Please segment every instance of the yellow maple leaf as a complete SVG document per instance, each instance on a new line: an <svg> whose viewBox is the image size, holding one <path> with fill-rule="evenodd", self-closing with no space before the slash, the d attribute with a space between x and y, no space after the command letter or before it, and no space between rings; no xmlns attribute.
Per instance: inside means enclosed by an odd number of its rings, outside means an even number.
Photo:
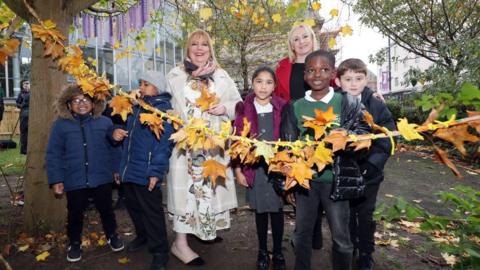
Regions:
<svg viewBox="0 0 480 270"><path fill-rule="evenodd" d="M215 160L211 159L207 160L202 164L203 168L202 176L206 179L208 178L211 181L212 187L216 187L217 183L220 179L220 176L224 181L226 178L226 169L225 165L221 164Z"/></svg>
<svg viewBox="0 0 480 270"><path fill-rule="evenodd" d="M44 21L43 20L43 25L45 29L52 29L56 28L56 23L49 19Z"/></svg>
<svg viewBox="0 0 480 270"><path fill-rule="evenodd" d="M315 11L319 10L321 7L321 3L319 2L313 2L311 5L312 9Z"/></svg>
<svg viewBox="0 0 480 270"><path fill-rule="evenodd" d="M0 30L1 30L8 27L10 25L8 23L4 22L5 23L1 23L0 26Z"/></svg>
<svg viewBox="0 0 480 270"><path fill-rule="evenodd" d="M335 8L331 9L329 13L331 17L337 17L339 14L339 10Z"/></svg>
<svg viewBox="0 0 480 270"><path fill-rule="evenodd" d="M121 115L122 120L126 122L128 114L133 113L132 105L127 97L121 96L114 96L111 101L109 105L113 110L111 114L112 116L117 114Z"/></svg>
<svg viewBox="0 0 480 270"><path fill-rule="evenodd" d="M398 130L407 141L416 140L414 139L423 140L423 137L414 129L419 125L415 124L409 124L407 119L405 118L401 118L397 125Z"/></svg>
<svg viewBox="0 0 480 270"><path fill-rule="evenodd" d="M343 36L351 36L353 32L353 30L350 25L346 24L346 25L341 27L340 32Z"/></svg>
<svg viewBox="0 0 480 270"><path fill-rule="evenodd" d="M257 141L253 143L256 146L255 151L255 157L258 157L263 156L264 159L267 164L269 164L270 159L274 157L275 153L276 152L272 146L262 141Z"/></svg>
<svg viewBox="0 0 480 270"><path fill-rule="evenodd" d="M203 111L207 111L211 106L216 104L219 102L219 98L217 97L215 93L210 93L207 87L202 87L202 89L200 91L201 94L199 98L196 99L196 106L198 107Z"/></svg>
<svg viewBox="0 0 480 270"><path fill-rule="evenodd" d="M317 167L317 172L319 172L323 170L326 165L331 164L333 163L332 154L332 150L325 147L324 141L323 143L322 141L316 148L313 154L307 161L307 164L311 167L314 163Z"/></svg>
<svg viewBox="0 0 480 270"><path fill-rule="evenodd" d="M171 135L169 139L170 140L174 141L176 144L177 149L185 149L187 145L186 143L187 141L187 132L183 129L181 129Z"/></svg>
<svg viewBox="0 0 480 270"><path fill-rule="evenodd" d="M338 129L336 130L332 130L328 136L323 140L326 142L332 144L332 151L335 152L339 150L344 150L345 148L348 137L346 131L342 129Z"/></svg>
<svg viewBox="0 0 480 270"><path fill-rule="evenodd" d="M336 39L333 37L331 37L328 42L328 48L331 49L335 47L336 43Z"/></svg>
<svg viewBox="0 0 480 270"><path fill-rule="evenodd" d="M30 247L27 243L26 245L21 246L17 249L19 250L17 251L24 252Z"/></svg>
<svg viewBox="0 0 480 270"><path fill-rule="evenodd" d="M118 263L122 264L126 264L130 262L130 259L126 257L123 257L118 259Z"/></svg>
<svg viewBox="0 0 480 270"><path fill-rule="evenodd" d="M281 22L282 18L280 14L278 13L274 13L276 14L272 15L272 20L274 23L278 23Z"/></svg>
<svg viewBox="0 0 480 270"><path fill-rule="evenodd" d="M50 254L48 251L45 251L35 257L36 261L45 261L46 259Z"/></svg>
<svg viewBox="0 0 480 270"><path fill-rule="evenodd" d="M305 188L309 189L310 187L309 182L312 178L314 172L310 168L304 161L300 160L296 162L291 164L290 163L291 169L287 176L294 179L298 184Z"/></svg>
<svg viewBox="0 0 480 270"><path fill-rule="evenodd" d="M156 136L157 139L160 139L160 137L164 130L163 125L163 119L160 117L155 113L141 113L140 116L140 122L143 124L147 124L152 131L153 131Z"/></svg>
<svg viewBox="0 0 480 270"><path fill-rule="evenodd" d="M212 18L213 13L212 9L207 7L203 8L202 7L199 11L200 18L203 20L208 20L211 16Z"/></svg>

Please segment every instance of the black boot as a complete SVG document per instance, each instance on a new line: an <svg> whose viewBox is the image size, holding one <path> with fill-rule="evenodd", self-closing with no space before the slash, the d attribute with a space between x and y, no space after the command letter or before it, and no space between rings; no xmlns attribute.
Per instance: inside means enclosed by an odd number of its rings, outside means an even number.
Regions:
<svg viewBox="0 0 480 270"><path fill-rule="evenodd" d="M358 269L361 270L372 270L373 268L373 259L371 254L367 253L361 253L359 257Z"/></svg>
<svg viewBox="0 0 480 270"><path fill-rule="evenodd" d="M260 270L266 270L268 269L270 264L270 260L269 256L268 251L263 250L259 250L257 258L257 269Z"/></svg>
<svg viewBox="0 0 480 270"><path fill-rule="evenodd" d="M168 254L162 253L154 253L152 254L153 256L152 263L150 269L151 270L165 270L168 259Z"/></svg>
<svg viewBox="0 0 480 270"><path fill-rule="evenodd" d="M147 242L147 238L143 236L137 236L135 239L130 242L127 246L127 251L130 252L134 252L139 250L146 246Z"/></svg>
<svg viewBox="0 0 480 270"><path fill-rule="evenodd" d="M286 264L285 259L282 253L277 253L279 254L274 254L272 259L273 265L273 270L286 270Z"/></svg>

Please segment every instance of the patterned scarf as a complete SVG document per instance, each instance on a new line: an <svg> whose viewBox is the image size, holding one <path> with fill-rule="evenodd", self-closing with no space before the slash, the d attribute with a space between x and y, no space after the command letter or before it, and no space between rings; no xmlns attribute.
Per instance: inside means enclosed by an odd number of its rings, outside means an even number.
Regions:
<svg viewBox="0 0 480 270"><path fill-rule="evenodd" d="M187 60L184 60L184 67L186 72L191 76L192 76L192 72L198 69L199 67L193 63ZM213 78L214 71L210 73L201 75L195 78L195 79L199 79L205 81L207 84L209 80L214 81Z"/></svg>

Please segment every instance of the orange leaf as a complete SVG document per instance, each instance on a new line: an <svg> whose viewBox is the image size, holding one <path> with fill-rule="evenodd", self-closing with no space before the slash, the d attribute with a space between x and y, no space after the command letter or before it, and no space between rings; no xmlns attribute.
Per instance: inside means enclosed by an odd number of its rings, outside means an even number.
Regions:
<svg viewBox="0 0 480 270"><path fill-rule="evenodd" d="M347 142L348 137L346 131L342 129L338 129L336 130L332 130L328 136L326 137L324 141L328 143L332 144L332 151L335 152L339 150L344 150Z"/></svg>
<svg viewBox="0 0 480 270"><path fill-rule="evenodd" d="M198 107L203 111L207 111L211 106L216 104L219 102L219 98L217 97L215 93L210 93L207 87L202 87L202 89L200 91L201 94L199 98L196 99L196 106Z"/></svg>
<svg viewBox="0 0 480 270"><path fill-rule="evenodd" d="M181 129L171 135L169 139L170 140L174 141L176 144L177 149L185 149L187 145L186 143L187 141L187 132L183 129Z"/></svg>
<svg viewBox="0 0 480 270"><path fill-rule="evenodd" d="M249 133L251 128L251 124L247 119L245 116L243 119L243 129L241 133L242 138L243 137L247 137L247 136Z"/></svg>
<svg viewBox="0 0 480 270"><path fill-rule="evenodd" d="M211 160L207 160L202 164L203 168L202 176L206 179L207 178L209 178L211 182L213 188L215 188L217 184L217 183L221 178L219 177L222 177L224 181L226 177L226 169L225 165L222 164L216 161L217 160L209 159Z"/></svg>
<svg viewBox="0 0 480 270"><path fill-rule="evenodd" d="M315 110L315 119L320 122L322 122L325 124L326 124L336 119L337 116L333 113L333 107L331 106L329 107L328 107L327 111L323 112L322 110L316 109Z"/></svg>
<svg viewBox="0 0 480 270"><path fill-rule="evenodd" d="M141 113L140 116L140 122L143 124L148 124L149 128L153 131L156 136L157 139L160 139L160 136L164 130L163 125L163 119L160 117L155 113Z"/></svg>
<svg viewBox="0 0 480 270"><path fill-rule="evenodd" d="M331 164L333 163L332 154L332 150L329 149L325 147L324 143L322 143L317 146L312 156L307 162L310 167L314 164L317 166L317 172L321 172L325 167L326 165Z"/></svg>
<svg viewBox="0 0 480 270"><path fill-rule="evenodd" d="M355 147L354 150L354 151L358 151L362 149L369 149L371 145L372 141L370 140L359 140L355 142L354 142L349 145L351 147Z"/></svg>
<svg viewBox="0 0 480 270"><path fill-rule="evenodd" d="M127 119L128 114L133 113L132 105L127 97L119 96L114 96L111 101L109 105L113 110L111 114L112 116L117 114L121 115L123 121L126 121Z"/></svg>
<svg viewBox="0 0 480 270"><path fill-rule="evenodd" d="M443 129L439 129L433 134L434 136L449 142L451 143L465 156L468 154L464 146L464 141L473 142L478 142L480 139L476 136L468 132L468 124L463 124Z"/></svg>
<svg viewBox="0 0 480 270"><path fill-rule="evenodd" d="M434 123L434 122L438 117L440 112L444 109L445 105L443 104L441 104L438 109L432 109L428 117L422 125L426 126L426 125Z"/></svg>
<svg viewBox="0 0 480 270"><path fill-rule="evenodd" d="M435 155L436 159L442 163L448 166L458 179L463 179L463 177L458 170L451 160L448 158L448 154L445 151L438 147L434 145Z"/></svg>
<svg viewBox="0 0 480 270"><path fill-rule="evenodd" d="M476 121L469 122L469 125L474 128L475 128L478 133L480 133L480 120L476 120ZM480 116L480 112L471 111L467 111L468 117L479 116Z"/></svg>
<svg viewBox="0 0 480 270"><path fill-rule="evenodd" d="M304 127L311 128L314 130L314 136L315 140L317 140L322 137L325 132L326 126L322 125L318 125L318 121L312 120L314 121L308 120L306 120L303 125Z"/></svg>
<svg viewBox="0 0 480 270"><path fill-rule="evenodd" d="M375 123L373 117L368 111L364 111L363 113L365 121L366 121L373 130L378 130L383 132L386 131L385 128L384 128L380 126Z"/></svg>
<svg viewBox="0 0 480 270"><path fill-rule="evenodd" d="M313 170L311 170L309 166L304 161L300 160L296 162L291 164L291 169L287 176L294 179L299 184L303 187L308 189L310 188L309 181L310 180L312 179L313 175Z"/></svg>
<svg viewBox="0 0 480 270"><path fill-rule="evenodd" d="M18 47L20 43L20 41L16 39L10 39L6 41L5 41L0 48L0 64L4 65L6 60L7 60L7 57L12 56L16 52Z"/></svg>

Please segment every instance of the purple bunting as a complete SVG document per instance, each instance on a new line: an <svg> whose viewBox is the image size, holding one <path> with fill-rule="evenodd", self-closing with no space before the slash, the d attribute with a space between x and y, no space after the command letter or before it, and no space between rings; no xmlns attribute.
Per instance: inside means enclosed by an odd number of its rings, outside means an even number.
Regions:
<svg viewBox="0 0 480 270"><path fill-rule="evenodd" d="M94 33L94 37L98 37L97 21L97 16L94 16L93 21Z"/></svg>

